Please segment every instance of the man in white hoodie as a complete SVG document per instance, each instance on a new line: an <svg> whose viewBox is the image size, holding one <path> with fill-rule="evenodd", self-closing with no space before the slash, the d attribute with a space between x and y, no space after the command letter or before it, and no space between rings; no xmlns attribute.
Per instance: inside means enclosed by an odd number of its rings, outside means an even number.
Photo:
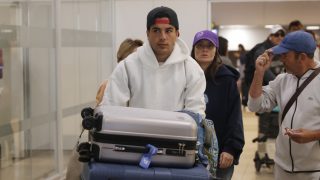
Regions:
<svg viewBox="0 0 320 180"><path fill-rule="evenodd" d="M289 108L285 115L285 108L289 100L301 85L313 72L317 72L320 64L313 59L316 44L314 39L311 34L303 31L296 31L288 34L280 44L266 51L257 58L255 71L253 81L250 88L248 106L251 111L258 112L270 112L274 107L279 106L280 110L280 118L283 113L284 115L279 121L279 133L276 140L275 169L275 180L300 180L304 179L313 180L320 180L320 95L319 91L320 83L320 75L317 75L305 88ZM271 64L271 54L279 54L286 70L286 73L279 74L273 81L270 81L268 85L262 87L263 78L264 74Z"/></svg>
<svg viewBox="0 0 320 180"><path fill-rule="evenodd" d="M102 104L110 105L125 106L172 111L186 110L200 114L205 118L205 109L204 94L206 83L203 71L193 58L190 57L190 52L186 45L179 37L179 25L176 13L170 8L161 6L150 11L147 16L147 32L148 41L143 46L138 48L137 51L130 55L123 61L118 64L110 77L108 86L105 92Z"/></svg>

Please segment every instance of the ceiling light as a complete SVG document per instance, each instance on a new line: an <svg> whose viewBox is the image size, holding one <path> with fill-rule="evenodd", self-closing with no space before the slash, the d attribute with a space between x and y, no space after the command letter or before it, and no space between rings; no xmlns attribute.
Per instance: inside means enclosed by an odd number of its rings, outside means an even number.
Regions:
<svg viewBox="0 0 320 180"><path fill-rule="evenodd" d="M307 26L306 29L309 30L319 30L320 28L319 26Z"/></svg>

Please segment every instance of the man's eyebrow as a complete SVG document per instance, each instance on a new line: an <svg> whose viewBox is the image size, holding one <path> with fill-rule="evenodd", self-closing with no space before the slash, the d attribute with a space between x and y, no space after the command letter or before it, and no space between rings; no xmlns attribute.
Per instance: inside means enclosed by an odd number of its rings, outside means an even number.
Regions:
<svg viewBox="0 0 320 180"><path fill-rule="evenodd" d="M155 26L150 29L159 29L161 28Z"/></svg>

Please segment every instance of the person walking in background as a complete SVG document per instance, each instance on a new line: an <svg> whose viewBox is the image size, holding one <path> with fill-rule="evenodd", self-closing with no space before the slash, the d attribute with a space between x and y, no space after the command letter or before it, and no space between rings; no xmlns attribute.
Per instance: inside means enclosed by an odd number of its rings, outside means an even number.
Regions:
<svg viewBox="0 0 320 180"><path fill-rule="evenodd" d="M320 62L320 51L318 46L317 44L315 52L314 53L314 58L313 59L318 62ZM317 40L315 32L311 30L304 30L307 32L311 34L316 42L317 43Z"/></svg>
<svg viewBox="0 0 320 180"><path fill-rule="evenodd" d="M242 94L243 96L242 103L245 107L247 105L248 97L248 91L253 78L254 73L255 69L255 61L257 58L259 56L266 50L274 46L279 44L281 42L285 35L285 31L282 26L278 25L274 25L270 30L270 33L265 41L256 45L248 52L246 54L244 58L245 64L244 77L244 81L242 84L242 90L243 88ZM280 73L282 69L282 64L279 60L278 58L274 58L273 65L272 63L272 68L268 69L264 75L263 84L263 85L267 85L270 81L274 79L276 75Z"/></svg>
<svg viewBox="0 0 320 180"><path fill-rule="evenodd" d="M235 64L234 66L231 60L228 56L228 40L225 38L220 36L218 37L219 41L219 46L218 51L221 58L223 64L230 66L235 68Z"/></svg>
<svg viewBox="0 0 320 180"><path fill-rule="evenodd" d="M237 67L240 74L239 80L237 81L237 85L240 92L241 92L242 84L242 82L244 78L245 61L243 60L245 60L244 56L245 58L246 51L243 45L242 44L238 44L238 50L235 54L235 56L237 59Z"/></svg>
<svg viewBox="0 0 320 180"><path fill-rule="evenodd" d="M125 106L152 109L175 111L185 110L200 114L204 119L205 115L204 89L206 85L204 73L198 64L190 57L190 53L186 44L179 38L179 25L177 16L174 10L170 8L161 6L150 11L147 16L147 34L148 40L143 46L138 48L136 52L132 53L125 61L121 61L116 67L109 80L108 85L103 98L102 105L110 105Z"/></svg>
<svg viewBox="0 0 320 180"><path fill-rule="evenodd" d="M118 63L123 60L129 55L137 50L137 48L143 45L143 41L139 39L136 39L134 40L130 38L126 38L120 45L117 54L117 63ZM101 102L103 98L104 92L107 85L108 80L104 80L101 84L98 90L96 97L96 106L98 106Z"/></svg>
<svg viewBox="0 0 320 180"><path fill-rule="evenodd" d="M237 63L239 68L240 75L240 79L243 79L244 77L244 70L245 66L244 57L246 53L247 52L245 48L242 44L238 44L238 59Z"/></svg>
<svg viewBox="0 0 320 180"><path fill-rule="evenodd" d="M265 50L270 48L280 43L284 37L285 35L285 31L282 26L278 25L274 25L270 30L270 33L265 41L254 46L250 51L246 53L244 57L245 65L244 76L244 80L242 84L242 105L247 106L249 88L252 81L255 69L255 61L259 55L261 55ZM282 68L280 67L282 66L280 61L279 60L275 58L273 62L273 68L267 70L264 76L264 80L263 83L264 85L268 84L269 81L274 79L276 75L280 73Z"/></svg>
<svg viewBox="0 0 320 180"><path fill-rule="evenodd" d="M319 92L320 82L320 76L312 73L319 72L320 63L313 61L314 52L316 48L316 44L314 38L308 33L304 31L296 31L288 34L280 44L266 51L257 58L255 71L253 81L250 88L248 106L251 111L258 112L270 112L274 107L279 106L282 117L279 123L279 133L276 140L275 169L275 180L300 180L304 179L313 180L320 180L320 125L319 121L320 117L320 96ZM271 64L272 58L271 53L275 55L280 55L287 72L279 75L267 85L263 87L263 78L265 73ZM315 78L307 85L303 91L299 90L304 82L314 75ZM296 91L302 92L294 98L293 98Z"/></svg>
<svg viewBox="0 0 320 180"><path fill-rule="evenodd" d="M244 145L244 138L242 116L240 98L236 83L239 77L239 72L232 67L223 64L220 58L218 51L219 45L218 37L214 32L207 30L196 33L195 35L192 48L191 55L197 62L205 73L207 85L205 90L206 108L206 118L213 121L216 131L219 147L219 160L217 172L217 177L227 180L231 180L234 170L234 165L238 165L240 156Z"/></svg>
<svg viewBox="0 0 320 180"><path fill-rule="evenodd" d="M253 139L253 142L258 142L258 146L254 159L256 170L259 173L262 164L270 165L274 164L274 160L270 157L267 151L267 143L273 142L271 141L267 142L267 139L275 139L278 133L278 119L279 115L277 107L271 112L255 113L258 117L258 134L257 138ZM280 43L283 39L285 35L285 31L281 25L275 25L270 29L270 33L267 39L263 42L258 44L246 54L246 58L245 73L244 83L242 83L242 104L246 106L248 99L248 93L250 85L251 85L255 70L255 62L258 56L264 53L267 49L271 48ZM270 81L274 79L276 75L281 73L283 70L283 65L279 58L280 57L275 57L272 62L271 66L264 74L263 81L263 85L268 85Z"/></svg>
<svg viewBox="0 0 320 180"><path fill-rule="evenodd" d="M298 20L294 20L290 22L288 26L288 31L289 33L292 32L300 30L304 30L304 25Z"/></svg>

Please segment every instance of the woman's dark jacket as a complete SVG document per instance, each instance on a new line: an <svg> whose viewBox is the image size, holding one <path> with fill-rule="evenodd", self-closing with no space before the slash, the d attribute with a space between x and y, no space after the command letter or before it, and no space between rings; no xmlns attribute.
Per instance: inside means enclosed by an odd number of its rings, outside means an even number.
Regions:
<svg viewBox="0 0 320 180"><path fill-rule="evenodd" d="M206 102L206 118L212 120L213 120L218 140L219 148L219 155L222 152L228 152L234 156L234 164L238 164L239 158L243 148L244 144L244 137L242 117L240 97L236 82L240 76L238 71L231 67L226 65L222 65L216 73L214 81L211 76L206 78L207 84L205 92Z"/></svg>

